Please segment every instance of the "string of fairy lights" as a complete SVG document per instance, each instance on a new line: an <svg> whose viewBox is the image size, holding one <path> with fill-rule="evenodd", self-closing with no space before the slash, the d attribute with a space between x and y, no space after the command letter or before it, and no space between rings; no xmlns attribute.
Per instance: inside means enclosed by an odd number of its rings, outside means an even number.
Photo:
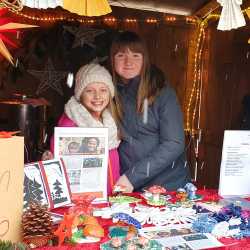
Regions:
<svg viewBox="0 0 250 250"><path fill-rule="evenodd" d="M189 24L196 24L197 22L197 18L189 16L187 17L180 17L178 18L174 16L165 16L162 18L156 18L150 17L143 19L131 18L127 18L121 19L111 16L107 16L103 18L88 18L76 15L64 15L60 14L54 15L45 15L41 16L41 14L30 14L23 12L15 11L13 8L9 10L18 16L32 20L36 21L47 22L67 21L72 22L78 22L84 24L94 24L105 23L114 24L119 22L132 23L141 23L156 24L165 22L170 23L168 22L184 21Z"/></svg>
<svg viewBox="0 0 250 250"><path fill-rule="evenodd" d="M191 133L193 136L196 132L195 125L195 121L196 119L198 106L199 102L201 77L201 64L203 48L204 42L205 42L206 34L204 26L204 22L203 21L199 24L198 31L198 36L195 48L194 64L193 77L193 81L190 94L188 101L186 112L186 131ZM191 115L191 109L193 105L193 111Z"/></svg>
<svg viewBox="0 0 250 250"><path fill-rule="evenodd" d="M195 48L194 64L193 75L193 80L190 93L187 104L186 113L185 111L186 117L185 131L189 133L193 137L199 133L200 133L199 123L200 123L199 111L201 103L200 103L202 83L202 56L205 42L206 38L206 27L208 26L208 22L213 19L214 20L218 20L221 16L218 14L213 14L211 13L203 20L199 23L198 28L198 33ZM249 12L249 7L242 11L244 15L248 10Z"/></svg>
<svg viewBox="0 0 250 250"><path fill-rule="evenodd" d="M180 22L184 22L187 24L193 24L197 25L197 38L195 46L194 64L193 73L193 79L190 92L188 98L186 112L185 127L185 131L193 137L199 132L199 116L201 92L202 74L202 56L205 42L206 38L206 28L208 25L209 20L214 19L216 20L219 19L220 15L211 13L203 20L198 19L197 17L191 16L186 17L178 16L172 16L168 15L158 18L148 17L144 19L131 18L127 18L119 19L113 16L106 16L102 18L87 18L82 16L65 14L41 14L41 12L37 13L20 12L15 9L10 9L10 11L19 16L25 18L35 21L47 22L51 22L51 23L59 21L78 22L87 25L94 25L103 23L109 25L116 25L121 22L129 24L145 23L148 24L159 24ZM242 11L245 13L246 9Z"/></svg>

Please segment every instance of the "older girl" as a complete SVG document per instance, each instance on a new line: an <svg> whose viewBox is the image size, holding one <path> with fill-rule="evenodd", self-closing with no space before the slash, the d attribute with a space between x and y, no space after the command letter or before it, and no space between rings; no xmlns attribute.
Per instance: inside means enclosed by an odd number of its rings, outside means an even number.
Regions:
<svg viewBox="0 0 250 250"><path fill-rule="evenodd" d="M113 79L117 89L117 93L115 97L118 112L122 125L121 129L122 141L119 147L119 152L122 175L117 182L117 184L126 186L126 191L140 190L154 184L161 185L171 191L183 186L190 181L189 172L186 162L184 149L185 145L182 113L174 91L167 83L162 72L155 67L150 66L148 53L144 43L136 33L126 31L118 35L112 44L110 57L113 71Z"/></svg>

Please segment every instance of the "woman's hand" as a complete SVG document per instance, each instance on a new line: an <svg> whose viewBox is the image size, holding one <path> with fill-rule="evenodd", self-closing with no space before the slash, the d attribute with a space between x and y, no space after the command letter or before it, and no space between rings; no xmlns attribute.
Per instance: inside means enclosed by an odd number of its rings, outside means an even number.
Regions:
<svg viewBox="0 0 250 250"><path fill-rule="evenodd" d="M54 157L53 153L51 151L47 150L42 154L41 160L43 161L48 160L52 160Z"/></svg>
<svg viewBox="0 0 250 250"><path fill-rule="evenodd" d="M133 192L134 188L130 181L129 180L126 175L122 175L118 180L115 185L120 185L125 187L125 191L123 192L129 193Z"/></svg>

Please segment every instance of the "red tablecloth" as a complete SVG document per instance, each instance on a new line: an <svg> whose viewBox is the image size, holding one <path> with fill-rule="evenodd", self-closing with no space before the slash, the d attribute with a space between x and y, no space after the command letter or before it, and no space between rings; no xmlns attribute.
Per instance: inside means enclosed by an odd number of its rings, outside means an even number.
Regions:
<svg viewBox="0 0 250 250"><path fill-rule="evenodd" d="M66 245L54 247L49 247L35 248L38 250L78 250L82 249L87 250L96 250L100 249L100 244L107 241L108 239L107 235L108 229L112 224L112 220L110 218L109 220L99 218L99 222L103 227L105 231L105 236L100 242L96 243L89 243L73 245ZM209 248L213 250L215 250L213 249L228 250L245 250L249 249L250 250L250 236L249 238L245 238L240 240L229 238L221 238L220 240L225 246L218 248ZM220 198L218 195L216 190L199 190L197 193L203 196L203 201L216 201ZM66 211L65 208L60 208L62 209L58 209L54 212L62 213L62 214ZM137 194L133 194L133 196L138 197L139 195Z"/></svg>

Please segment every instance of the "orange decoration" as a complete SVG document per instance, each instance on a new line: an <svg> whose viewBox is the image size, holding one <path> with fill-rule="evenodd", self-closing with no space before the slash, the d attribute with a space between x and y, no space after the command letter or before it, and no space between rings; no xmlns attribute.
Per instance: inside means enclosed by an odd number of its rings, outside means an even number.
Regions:
<svg viewBox="0 0 250 250"><path fill-rule="evenodd" d="M20 131L0 131L0 138L11 138L12 136L18 134L16 133L20 133Z"/></svg>
<svg viewBox="0 0 250 250"><path fill-rule="evenodd" d="M86 236L96 237L99 238L104 237L104 230L99 224L95 225L89 224L90 225L86 225L83 229L83 235Z"/></svg>
<svg viewBox="0 0 250 250"><path fill-rule="evenodd" d="M58 228L54 233L58 238L59 239L59 243L57 244L61 245L64 242L65 238L71 238L72 234L72 226L75 219L75 215L71 214L67 215L65 214L63 219L60 224Z"/></svg>
<svg viewBox="0 0 250 250"><path fill-rule="evenodd" d="M99 224L96 218L92 216L87 215L83 215L81 219L80 217L80 222L79 226L84 225L97 225Z"/></svg>

